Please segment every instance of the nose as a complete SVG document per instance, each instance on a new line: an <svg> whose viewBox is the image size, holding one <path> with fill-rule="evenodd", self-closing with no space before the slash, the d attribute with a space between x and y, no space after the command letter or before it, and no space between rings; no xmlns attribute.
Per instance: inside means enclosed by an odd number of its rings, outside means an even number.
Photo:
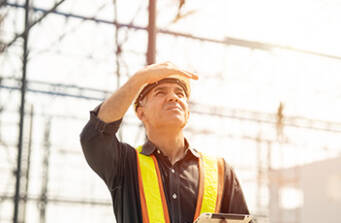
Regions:
<svg viewBox="0 0 341 223"><path fill-rule="evenodd" d="M178 102L179 100L179 98L175 92L169 92L168 96L167 97L167 101L174 101Z"/></svg>

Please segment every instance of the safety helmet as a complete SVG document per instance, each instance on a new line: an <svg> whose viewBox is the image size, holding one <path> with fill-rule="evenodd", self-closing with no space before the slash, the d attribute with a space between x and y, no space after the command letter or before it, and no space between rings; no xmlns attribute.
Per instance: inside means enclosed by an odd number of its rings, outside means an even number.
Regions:
<svg viewBox="0 0 341 223"><path fill-rule="evenodd" d="M186 95L187 98L189 98L191 89L190 88L190 83L188 78L183 77L179 75L172 75L160 80L156 82L148 84L142 87L137 96L134 103L134 110L137 111L137 109L140 105L141 102L149 92L157 86L163 83L175 83L179 85L184 91Z"/></svg>

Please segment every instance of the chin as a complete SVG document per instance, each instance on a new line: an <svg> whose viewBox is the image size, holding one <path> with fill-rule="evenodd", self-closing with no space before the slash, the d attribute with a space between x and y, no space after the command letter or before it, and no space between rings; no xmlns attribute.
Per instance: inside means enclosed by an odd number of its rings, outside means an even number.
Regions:
<svg viewBox="0 0 341 223"><path fill-rule="evenodd" d="M163 126L166 126L178 128L182 128L187 124L187 120L183 113L177 113L173 112L171 113L167 113L161 117L160 116L157 122Z"/></svg>
<svg viewBox="0 0 341 223"><path fill-rule="evenodd" d="M172 126L176 126L182 128L186 125L187 122L183 119L175 118L176 119L172 119L167 122L168 125Z"/></svg>

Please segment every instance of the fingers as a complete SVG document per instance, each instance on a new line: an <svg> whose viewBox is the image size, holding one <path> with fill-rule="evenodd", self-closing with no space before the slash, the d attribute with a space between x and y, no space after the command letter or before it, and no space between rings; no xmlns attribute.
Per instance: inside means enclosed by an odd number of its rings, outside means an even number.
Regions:
<svg viewBox="0 0 341 223"><path fill-rule="evenodd" d="M169 62L165 62L160 64L164 65L171 70L171 71L181 75L182 76L195 80L198 80L199 79L198 75L197 75L193 73L188 71L182 70L176 67L173 63Z"/></svg>
<svg viewBox="0 0 341 223"><path fill-rule="evenodd" d="M179 70L178 70L177 74L178 74L187 78L195 80L198 80L199 77L195 74L187 71Z"/></svg>
<svg viewBox="0 0 341 223"><path fill-rule="evenodd" d="M159 80L175 74L189 79L198 80L198 75L188 71L182 70L176 67L173 63L169 62L165 62L157 64L152 64L145 67L140 71L140 75L142 72L144 78L146 78L146 83L151 83L155 82Z"/></svg>
<svg viewBox="0 0 341 223"><path fill-rule="evenodd" d="M199 79L198 75L195 74L187 71L186 72L185 70L186 74L190 75L190 78L194 80L198 80Z"/></svg>

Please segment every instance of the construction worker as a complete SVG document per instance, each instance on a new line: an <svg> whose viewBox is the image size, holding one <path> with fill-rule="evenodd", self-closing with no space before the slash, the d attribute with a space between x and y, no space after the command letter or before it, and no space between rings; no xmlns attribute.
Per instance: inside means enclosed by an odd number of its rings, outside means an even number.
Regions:
<svg viewBox="0 0 341 223"><path fill-rule="evenodd" d="M182 132L189 118L188 100L190 95L190 86L189 79L199 79L195 74L179 69L174 64L167 63L149 65L135 73L130 79L99 106L91 112L90 119L81 133L81 144L87 161L91 168L104 180L111 194L117 223L147 222L151 223L168 222L177 223L192 222L202 213L207 212L226 213L249 214L247 206L239 183L235 174L229 165L221 158L205 156L192 148ZM119 141L116 135L123 117L133 101L137 117L141 120L144 126L147 138L145 145L135 148L130 145Z"/></svg>

